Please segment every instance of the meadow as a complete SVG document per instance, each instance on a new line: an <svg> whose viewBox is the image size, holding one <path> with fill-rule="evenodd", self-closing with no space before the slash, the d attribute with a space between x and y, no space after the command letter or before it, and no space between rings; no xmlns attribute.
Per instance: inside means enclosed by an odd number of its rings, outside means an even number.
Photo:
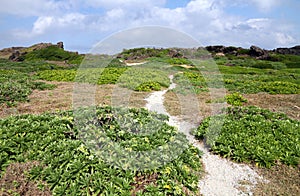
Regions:
<svg viewBox="0 0 300 196"><path fill-rule="evenodd" d="M61 94L68 93L60 89L61 85L80 83L93 85L105 89L109 85L148 95L152 92L167 89L171 84L169 76L174 75L173 81L178 85L169 94L179 94L187 97L191 94L202 98L203 104L208 105L225 102L229 107L224 109L222 113L207 116L192 133L196 139L209 145L212 152L233 161L247 164L261 171L264 176L273 176L270 183L258 185L255 194L271 195L275 193L293 195L300 193L299 165L300 161L300 96L300 56L272 54L269 60L257 60L251 57L227 55L221 57L215 56L194 61L183 57L184 53L175 57L170 56L170 50L141 49L124 50L120 56L110 61L103 67L82 56L51 47L43 50L30 52L25 55L22 62L14 62L0 58L0 105L5 115L0 120L0 193L5 195L21 195L25 193L52 195L199 195L198 182L206 173L201 161L202 152L188 143L186 137L176 129L166 123L169 117L148 111L143 108L129 108L101 105L74 110L70 107L62 111L51 102L47 103L57 112L45 111L35 114L19 111L18 107L26 103L30 107L32 95L47 93L48 97L56 88ZM126 159L119 159L123 156L127 157L133 152L143 152L162 147L162 152L176 152L178 146L184 147L180 155L170 160L159 157L144 161L153 163L154 168L148 168L135 162L140 155ZM262 108L255 104L262 101L261 95L268 97L276 96L297 97L293 99L284 99L278 107L271 109L272 103ZM226 89L226 96L212 100L207 94L212 89ZM168 96L165 101L168 110L174 109L179 102L171 102ZM4 109L14 109L18 112L13 115L5 114ZM144 63L133 66L125 65L128 60ZM211 124L217 125L222 122L222 129L218 132ZM62 66L54 61L69 63ZM122 149L114 148L116 142ZM108 100L113 95L105 95ZM285 113L281 112L280 107L285 109ZM81 61L87 66L81 66ZM67 92L72 95L72 89ZM248 100L252 96L256 99Z"/></svg>

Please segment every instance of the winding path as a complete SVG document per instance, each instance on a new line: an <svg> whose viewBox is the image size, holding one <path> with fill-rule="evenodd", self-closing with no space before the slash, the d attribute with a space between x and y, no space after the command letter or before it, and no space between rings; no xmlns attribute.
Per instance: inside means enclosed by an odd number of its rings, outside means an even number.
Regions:
<svg viewBox="0 0 300 196"><path fill-rule="evenodd" d="M169 125L177 127L180 132L184 133L191 144L192 144L204 153L202 160L206 171L206 175L199 183L199 188L201 193L205 196L216 196L249 195L254 195L251 191L259 181L264 180L258 174L247 165L234 163L217 155L211 154L208 149L191 135L190 132L191 129L196 128L196 125L185 122L174 116L171 116L166 110L164 106L164 94L169 90L173 89L177 86L173 81L173 74L168 78L170 78L171 84L169 88L165 90L151 93L149 97L145 99L147 102L146 107L148 110L167 115L169 116Z"/></svg>

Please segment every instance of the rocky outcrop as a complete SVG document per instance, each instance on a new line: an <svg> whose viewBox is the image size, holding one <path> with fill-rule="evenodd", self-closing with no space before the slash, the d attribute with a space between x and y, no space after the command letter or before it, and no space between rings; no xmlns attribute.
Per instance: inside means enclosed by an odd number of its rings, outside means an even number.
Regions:
<svg viewBox="0 0 300 196"><path fill-rule="evenodd" d="M224 54L224 55L226 54L237 55L239 50L243 48L238 47L234 47L232 46L226 47L221 45L217 45L215 46L208 46L207 45L206 50L212 53L218 54L221 55L219 54Z"/></svg>
<svg viewBox="0 0 300 196"><path fill-rule="evenodd" d="M0 51L0 58L9 59L9 58L14 52L19 51L25 48L23 47L13 47L9 48L5 48L1 50Z"/></svg>
<svg viewBox="0 0 300 196"><path fill-rule="evenodd" d="M214 46L207 46L206 49L210 52L219 53L223 53L226 47L221 45L218 45Z"/></svg>
<svg viewBox="0 0 300 196"><path fill-rule="evenodd" d="M58 42L57 44L58 48L64 49L64 47L63 42Z"/></svg>
<svg viewBox="0 0 300 196"><path fill-rule="evenodd" d="M293 55L300 55L300 45L290 48L278 48L273 51L277 53L279 54L281 54L288 55L286 54Z"/></svg>
<svg viewBox="0 0 300 196"><path fill-rule="evenodd" d="M22 53L22 54L18 51L20 50L18 50L14 51L9 57L9 60L14 61L22 61L22 55L25 55L27 53Z"/></svg>
<svg viewBox="0 0 300 196"><path fill-rule="evenodd" d="M270 56L269 57L269 52L266 50L260 48L256 46L251 46L250 48L249 55L256 58L256 59L265 60L269 58Z"/></svg>
<svg viewBox="0 0 300 196"><path fill-rule="evenodd" d="M33 51L38 50L49 47L50 46L56 46L59 48L64 49L64 47L63 42L58 42L57 44L47 43L41 43L33 45L29 47L16 47L6 48L2 50L0 50L0 56L7 56L9 60L16 61L23 61L24 59L24 55L25 55L29 52Z"/></svg>

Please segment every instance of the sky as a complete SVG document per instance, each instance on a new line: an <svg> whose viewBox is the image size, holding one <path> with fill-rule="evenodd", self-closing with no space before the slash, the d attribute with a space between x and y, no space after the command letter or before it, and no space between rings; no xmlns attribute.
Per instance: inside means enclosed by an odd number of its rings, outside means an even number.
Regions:
<svg viewBox="0 0 300 196"><path fill-rule="evenodd" d="M273 49L279 47L291 47L300 44L300 0L294 0L1 0L0 13L0 48L16 46L29 46L40 42L53 43L63 41L66 50L77 51L84 53L88 52L98 43L116 33L133 28L148 26L158 26L171 28L189 35L200 42L202 46L214 45L237 46L248 48L253 44L266 49Z"/></svg>

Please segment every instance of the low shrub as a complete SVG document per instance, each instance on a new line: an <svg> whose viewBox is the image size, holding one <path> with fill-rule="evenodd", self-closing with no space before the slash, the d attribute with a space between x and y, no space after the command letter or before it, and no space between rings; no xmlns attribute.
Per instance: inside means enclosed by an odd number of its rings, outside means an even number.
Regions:
<svg viewBox="0 0 300 196"><path fill-rule="evenodd" d="M226 95L226 102L231 105L234 106L242 106L244 102L245 104L247 101L248 100L244 98L240 93L236 92L228 95Z"/></svg>

